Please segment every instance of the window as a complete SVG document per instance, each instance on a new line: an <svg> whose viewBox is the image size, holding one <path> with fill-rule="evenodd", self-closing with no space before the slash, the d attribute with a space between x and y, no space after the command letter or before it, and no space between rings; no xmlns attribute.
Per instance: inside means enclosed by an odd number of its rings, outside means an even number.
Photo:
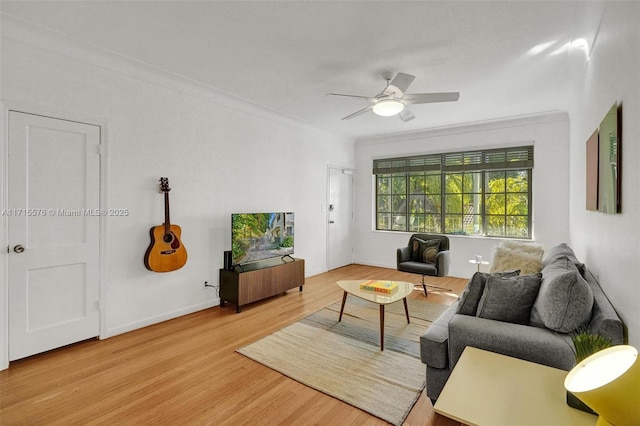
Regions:
<svg viewBox="0 0 640 426"><path fill-rule="evenodd" d="M531 238L531 177L533 166L533 146L437 154L400 158L374 160L373 172L376 177L376 230L382 230L525 238Z"/></svg>

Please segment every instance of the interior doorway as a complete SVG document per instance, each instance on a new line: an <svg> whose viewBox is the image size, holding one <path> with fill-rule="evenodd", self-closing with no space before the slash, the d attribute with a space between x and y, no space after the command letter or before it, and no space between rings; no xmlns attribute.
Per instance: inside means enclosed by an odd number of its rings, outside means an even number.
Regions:
<svg viewBox="0 0 640 426"><path fill-rule="evenodd" d="M9 157L7 183L8 275L9 361L15 360L99 335L100 323L100 293L99 289L100 253L100 173L100 152L101 130L99 126L10 110L8 124L8 151Z"/></svg>
<svg viewBox="0 0 640 426"><path fill-rule="evenodd" d="M328 231L327 246L327 260L328 270L335 269L353 263L353 198L354 172L352 169L344 168L328 167L328 198L327 217L328 223L327 227Z"/></svg>

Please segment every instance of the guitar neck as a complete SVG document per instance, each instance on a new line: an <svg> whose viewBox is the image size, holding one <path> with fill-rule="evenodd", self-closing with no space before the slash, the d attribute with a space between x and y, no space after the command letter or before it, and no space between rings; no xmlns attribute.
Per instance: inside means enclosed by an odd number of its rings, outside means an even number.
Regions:
<svg viewBox="0 0 640 426"><path fill-rule="evenodd" d="M169 195L168 191L164 193L165 209L165 223L164 221L165 234L169 234L170 232L170 218L169 199Z"/></svg>

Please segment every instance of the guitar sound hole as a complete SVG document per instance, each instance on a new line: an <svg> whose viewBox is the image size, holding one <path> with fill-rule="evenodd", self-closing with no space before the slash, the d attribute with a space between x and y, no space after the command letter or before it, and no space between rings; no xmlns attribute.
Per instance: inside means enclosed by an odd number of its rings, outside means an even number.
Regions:
<svg viewBox="0 0 640 426"><path fill-rule="evenodd" d="M170 234L165 234L163 237L163 241L168 244L172 242L173 240L173 235L169 233Z"/></svg>

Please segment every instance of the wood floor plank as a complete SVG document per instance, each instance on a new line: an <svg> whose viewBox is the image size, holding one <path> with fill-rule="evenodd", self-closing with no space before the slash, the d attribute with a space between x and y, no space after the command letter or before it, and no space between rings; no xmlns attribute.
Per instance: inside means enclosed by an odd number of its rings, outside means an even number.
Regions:
<svg viewBox="0 0 640 426"><path fill-rule="evenodd" d="M307 387L239 354L235 350L272 333L330 304L341 300L342 290L334 282L344 279L384 279L409 281L419 284L419 276L390 269L358 265L351 265L305 279L304 291L291 290L285 294L244 306L241 314L236 314L234 306L216 307L100 341L90 340L10 363L10 368L0 373L0 422L3 426L31 424L62 425L163 425L254 424L382 425L386 423L354 407ZM459 424L435 413L430 401L423 392L406 421L406 425L450 426ZM426 281L452 290L429 290L428 300L447 305L454 303L468 280L454 277L432 277ZM409 298L426 298L420 286Z"/></svg>

